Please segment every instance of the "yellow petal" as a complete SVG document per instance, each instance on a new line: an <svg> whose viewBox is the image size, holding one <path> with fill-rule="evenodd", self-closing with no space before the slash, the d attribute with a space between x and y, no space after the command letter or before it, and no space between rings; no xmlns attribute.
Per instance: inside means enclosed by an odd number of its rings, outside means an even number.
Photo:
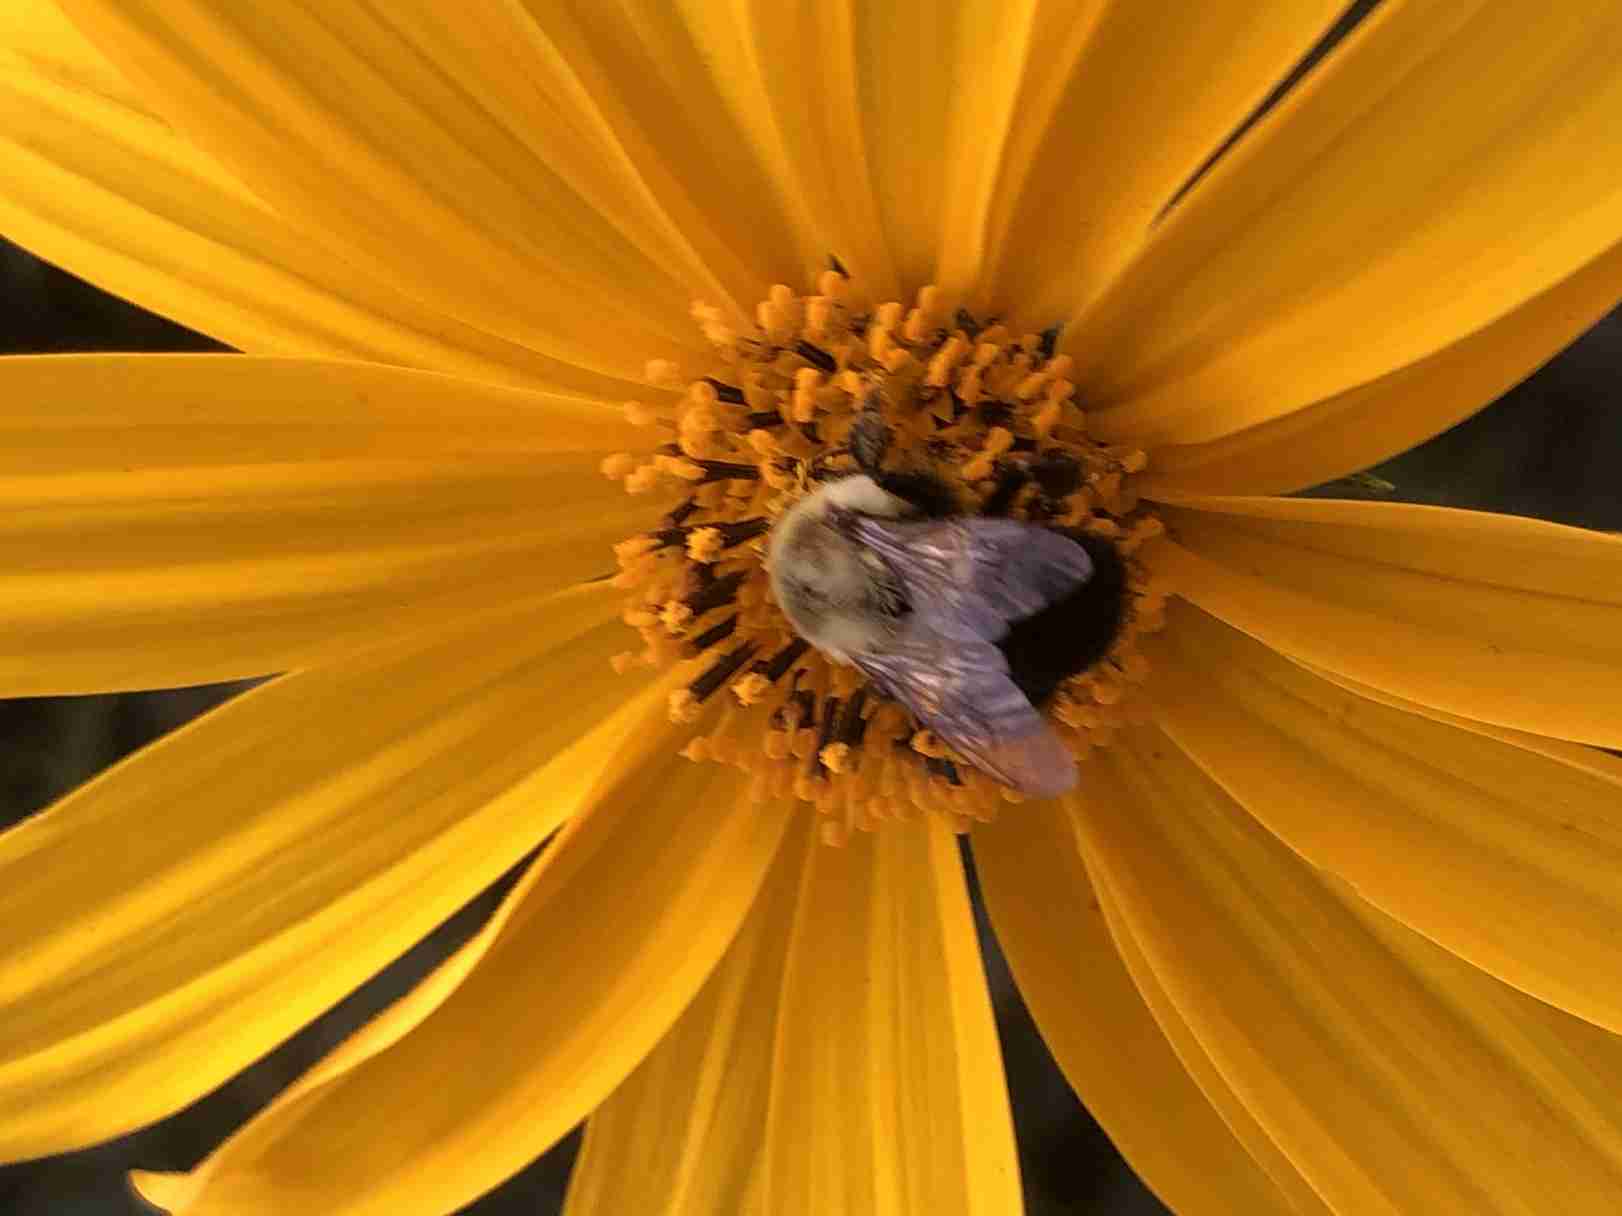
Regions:
<svg viewBox="0 0 1622 1216"><path fill-rule="evenodd" d="M1152 694L1163 729L1226 791L1308 861L1346 878L1369 902L1510 984L1615 1031L1622 1027L1622 952L1622 897L1614 878L1622 864L1622 760L1591 750L1584 765L1373 702L1338 688L1195 610L1176 613Z"/></svg>
<svg viewBox="0 0 1622 1216"><path fill-rule="evenodd" d="M1474 0L1411 0L1381 6L1275 109L1255 126L1171 212L1109 290L1074 321L1070 343L1102 437L1141 444L1202 443L1275 419L1410 366L1491 325L1608 252L1622 235L1622 170L1609 151L1622 116L1622 13L1605 0L1583 0L1526 11Z"/></svg>
<svg viewBox="0 0 1622 1216"><path fill-rule="evenodd" d="M1093 888L1117 950L1138 991L1179 1060L1226 1125L1276 1187L1287 1208L1301 1216L1330 1212L1321 1195L1311 1187L1299 1170L1261 1126L1230 1083L1220 1073L1195 1034L1177 1010L1150 965L1121 912L1118 900L1105 879L1095 879Z"/></svg>
<svg viewBox="0 0 1622 1216"><path fill-rule="evenodd" d="M801 227L817 234L821 256L836 255L855 277L859 291L875 302L898 297L901 287L872 182L873 156L862 125L865 109L856 30L862 15L850 0L811 5L782 4L774 0L741 0L741 30L732 30L730 21L711 17L708 42L729 52L725 60L745 82L731 86L758 114L754 140L778 171L788 197L800 201ZM685 11L716 7L701 0L689 0Z"/></svg>
<svg viewBox="0 0 1622 1216"><path fill-rule="evenodd" d="M15 1158L91 1143L164 1116L218 1084L337 1000L489 883L567 817L629 727L624 722L593 730L632 691L607 668L608 657L623 642L612 591L599 585L503 609L457 628L374 649L347 662L273 681L153 746L0 839L0 1002L0 1152Z"/></svg>
<svg viewBox="0 0 1622 1216"><path fill-rule="evenodd" d="M612 542L647 524L654 509L599 476L599 459L636 435L613 411L593 403L366 364L217 356L30 356L0 361L0 692L18 695L199 683L303 667L346 652L368 637L446 620L510 594L532 594L610 571Z"/></svg>
<svg viewBox="0 0 1622 1216"><path fill-rule="evenodd" d="M975 828L973 851L991 919L1024 999L1067 1079L1133 1168L1171 1209L1185 1216L1222 1213L1288 1214L1312 1210L1301 1206L1304 1185L1292 1169L1294 1207L1246 1151L1196 1083L1181 1058L1188 1044L1169 1045L1127 970L1106 925L1080 853L1068 812L1058 804L1032 804L1003 813L995 824ZM1259 1132L1245 1143L1269 1143Z"/></svg>
<svg viewBox="0 0 1622 1216"><path fill-rule="evenodd" d="M495 912L474 935L403 996L358 1029L293 1084L277 1095L274 1101L231 1138L235 1151L248 1139L260 1140L272 1134L287 1118L295 1116L301 1097L354 1069L359 1064L394 1045L443 1003L483 958L536 881L540 870L532 864L502 899ZM169 1211L184 1212L202 1194L226 1155L217 1151L193 1171L168 1173L133 1171L130 1179L144 1199ZM644 708L633 697L619 713L637 716Z"/></svg>
<svg viewBox="0 0 1622 1216"><path fill-rule="evenodd" d="M1163 445L1154 449L1151 466L1138 484L1146 497L1198 494L1265 494L1290 492L1369 467L1434 436L1506 392L1601 319L1622 296L1622 244L1617 244L1567 279L1530 298L1500 318L1405 367L1275 419L1205 443Z"/></svg>
<svg viewBox="0 0 1622 1216"><path fill-rule="evenodd" d="M0 25L0 231L45 258L111 292L251 353L371 359L488 379L627 395L630 384L586 372L444 317L343 263L317 232L296 229L128 95L128 85L59 17L49 33Z"/></svg>
<svg viewBox="0 0 1622 1216"><path fill-rule="evenodd" d="M1523 518L1401 504L1258 498L1189 500L1189 506L1167 508L1163 515L1180 543L1161 546L1155 560L1184 597L1285 654L1404 698L1490 723L1604 746L1622 743L1622 538Z"/></svg>
<svg viewBox="0 0 1622 1216"><path fill-rule="evenodd" d="M630 238L551 166L530 138L557 118L525 83L522 58L531 37L517 11L493 0L459 8L454 24L425 5L401 4L386 15L358 0L324 3L319 14L295 7L166 0L137 8L117 0L71 0L62 7L138 88L151 107L293 226L325 233L346 258L379 281L469 324L594 371L633 379L650 356L678 358L700 341L686 313L690 286L660 260L655 241ZM518 66L481 57L489 43L505 41ZM479 26L480 36L456 37L450 24Z"/></svg>
<svg viewBox="0 0 1622 1216"><path fill-rule="evenodd" d="M11 0L0 8L0 47L50 76L72 82L87 90L111 97L138 108L139 104L131 86L63 13L55 0Z"/></svg>
<svg viewBox="0 0 1622 1216"><path fill-rule="evenodd" d="M845 849L814 848L803 882L783 988L764 1160L763 1210L775 1216L865 1214L899 1216L917 1212L995 1216L1022 1211L1018 1170L998 1043L955 838L935 817L922 823L894 824L851 840Z"/></svg>
<svg viewBox="0 0 1622 1216"><path fill-rule="evenodd" d="M831 91L850 107L792 119L800 127L822 122L828 129L854 118L850 131L822 131L824 147L844 148L852 160L842 173L863 169L870 180L874 217L900 292L908 293L947 274L947 288L961 291L978 265L964 214L976 199L975 184L994 170L1022 65L1035 35L1035 5L1029 1L966 0L948 5L925 0L901 0L881 5L844 3L828 9L820 52L829 62L822 81L808 80L799 87ZM781 14L771 19L784 25L791 19ZM814 71L802 65L789 71Z"/></svg>
<svg viewBox="0 0 1622 1216"><path fill-rule="evenodd" d="M158 1184L185 1199L176 1216L278 1216L294 1208L339 1216L444 1216L509 1176L561 1138L637 1067L696 994L728 947L768 871L786 821L786 808L747 804L734 771L675 759L662 704L654 703L582 810L538 861L534 884L465 982L399 1040L267 1112L198 1168L203 1184L192 1189L170 1180Z"/></svg>
<svg viewBox="0 0 1622 1216"><path fill-rule="evenodd" d="M1421 1211L1489 1213L1609 1213L1622 1182L1622 1131L1614 1102L1596 1103L1604 1081L1588 1075L1574 1048L1598 1049L1600 1076L1614 1075L1618 1043L1479 974L1448 964L1444 952L1392 924L1376 933L1346 891L1325 881L1206 780L1168 738L1145 729L1133 732L1100 765L1080 822L1090 859L1168 1000L1253 1117L1333 1211L1395 1215Z"/></svg>
<svg viewBox="0 0 1622 1216"><path fill-rule="evenodd" d="M1552 758L1567 766L1611 779L1618 770L1610 754L1591 747L1522 731L1513 730L1438 710L1433 707L1392 695L1342 675L1295 660L1291 660L1304 669L1363 698L1498 740L1519 748Z"/></svg>
<svg viewBox="0 0 1622 1216"><path fill-rule="evenodd" d="M752 1212L747 1195L759 1164L771 1082L774 1037L782 991L782 980L803 870L810 849L818 847L808 823L793 826L739 934L706 985L664 1039L589 1120L582 1152L571 1176L565 1216L635 1213L645 1216L706 1216Z"/></svg>
<svg viewBox="0 0 1622 1216"><path fill-rule="evenodd" d="M1262 6L1243 0L1184 6L1145 5L1127 0L1089 0L1083 3L985 4L988 25L976 29L970 19L953 55L920 56L920 65L941 92L938 122L957 117L944 144L955 161L918 166L914 178L897 175L892 189L922 194L915 181L940 181L935 191L949 202L944 279L949 283L979 277L979 304L1037 330L1071 315L1109 279L1147 236L1155 218L1179 188L1282 78L1345 6L1337 0L1287 0ZM932 120L915 87L890 93L890 105L914 124ZM897 23L895 39L913 38L913 27ZM930 154L927 144L911 151L917 161Z"/></svg>
<svg viewBox="0 0 1622 1216"><path fill-rule="evenodd" d="M737 29L736 18L703 4L569 5L552 0L523 0L525 53L514 53L500 24L429 5L411 5L412 20L433 21L432 37L468 41L480 88L491 92L491 72L511 71L510 96L540 99L556 116L529 135L549 164L605 214L629 213L619 224L627 233L657 232L673 252L668 257L710 302L752 311L775 281L801 281L804 232L797 231L779 184L752 142L748 129L753 120L729 94L729 75L748 68L727 59L714 40L718 23Z"/></svg>

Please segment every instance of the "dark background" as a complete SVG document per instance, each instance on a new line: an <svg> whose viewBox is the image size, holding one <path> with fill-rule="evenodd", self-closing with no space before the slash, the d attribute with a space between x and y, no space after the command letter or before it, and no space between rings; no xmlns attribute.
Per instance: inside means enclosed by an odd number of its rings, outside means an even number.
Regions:
<svg viewBox="0 0 1622 1216"><path fill-rule="evenodd" d="M1622 362L1621 309L1528 381L1465 424L1364 476L1319 490L1344 497L1380 497L1524 514L1622 532L1621 412L1615 391ZM406 989L491 912L502 884L497 884L380 976L242 1075L163 1123L94 1149L0 1169L0 1214L7 1216L124 1216L149 1210L130 1196L123 1179L126 1169L188 1169L225 1135L374 1012ZM981 923L1013 1100L1030 1216L1089 1213L1141 1216L1164 1212L1126 1167L1070 1092L1036 1033L1007 975L1006 964ZM244 688L243 684L151 693L0 701L0 826L29 815L126 754ZM0 353L222 349L216 344L118 301L0 241ZM543 1215L558 1210L577 1134L508 1183L465 1210L478 1216Z"/></svg>

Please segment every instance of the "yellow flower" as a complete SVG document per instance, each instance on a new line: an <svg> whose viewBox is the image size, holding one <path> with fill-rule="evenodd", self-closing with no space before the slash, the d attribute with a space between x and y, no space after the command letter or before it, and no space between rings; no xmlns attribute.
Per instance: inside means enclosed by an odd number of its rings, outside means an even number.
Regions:
<svg viewBox="0 0 1622 1216"><path fill-rule="evenodd" d="M1536 521L1418 507L1268 497L1360 469L1443 429L1522 378L1622 298L1622 14L1604 0L1528 6L1388 0L1234 142L1227 139L1337 17L1340 0L1212 0L1206 4L643 2L98 0L0 5L0 230L81 276L241 348L243 356L18 358L0 362L0 692L18 695L164 686L291 671L186 728L0 839L0 1151L19 1158L94 1142L169 1114L233 1074L379 969L555 830L559 833L480 935L189 1174L140 1182L175 1213L443 1214L494 1186L591 1115L570 1212L1008 1214L1021 1206L1001 1065L954 837L940 814L819 847L803 802L750 796L736 768L678 758L694 732L665 713L692 673L609 662L627 646L612 546L656 525L659 510L600 476L643 467L649 416L676 419L679 395L641 383L650 359L704 376L716 339L814 324L796 296L836 252L864 302L911 301L919 289L1060 339L1093 444L1150 455L1133 488L1171 534L1143 548L1141 583L1176 592L1148 654L1143 713L1099 722L1076 796L1010 806L971 836L993 920L1044 1036L1078 1092L1149 1184L1179 1213L1612 1213L1622 1192L1622 763L1598 748L1622 746L1622 541ZM891 314L867 359L910 353L905 314ZM808 380L802 400L762 382L783 410L827 409ZM691 471L685 448L634 486Z"/></svg>

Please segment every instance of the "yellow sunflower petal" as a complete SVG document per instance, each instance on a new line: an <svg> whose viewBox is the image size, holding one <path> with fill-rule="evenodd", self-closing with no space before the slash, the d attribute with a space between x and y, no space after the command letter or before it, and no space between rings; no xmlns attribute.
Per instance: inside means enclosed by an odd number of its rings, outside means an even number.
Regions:
<svg viewBox="0 0 1622 1216"><path fill-rule="evenodd" d="M1242 1099L1212 1063L1211 1058L1172 1002L1149 964L1122 913L1117 898L1106 881L1095 877L1093 888L1119 955L1138 991L1179 1060L1235 1138L1239 1140L1275 1186L1287 1208L1299 1216L1327 1215L1331 1210L1247 1108Z"/></svg>
<svg viewBox="0 0 1622 1216"><path fill-rule="evenodd" d="M956 73L947 70L950 55L920 56L920 66L944 91L935 121L957 118L946 143L959 161L918 166L913 178L897 174L892 188L903 194L936 193L949 202L944 281L980 280L979 305L1037 329L1070 315L1102 286L1146 236L1156 216L1178 189L1281 79L1345 6L1337 0L1294 0L1262 6L1243 0L1185 6L1097 0L1081 4L1030 4L1014 15L1006 3L985 4L988 25L964 30ZM914 124L932 119L916 88L891 93L891 105ZM898 24L894 38L912 38L912 27ZM917 181L939 181L934 191L918 188ZM928 154L927 145L911 150L915 160ZM901 126L901 145L912 128Z"/></svg>
<svg viewBox="0 0 1622 1216"><path fill-rule="evenodd" d="M1607 753L1591 747L1528 732L1509 729L1439 710L1433 707L1392 695L1342 675L1292 659L1304 669L1362 698L1476 733L1552 758L1569 767L1593 773L1609 780L1622 771L1617 760Z"/></svg>
<svg viewBox="0 0 1622 1216"><path fill-rule="evenodd" d="M231 1142L238 1152L243 1142L271 1137L287 1118L296 1116L300 1098L394 1045L446 1001L485 955L539 877L539 867L532 864L502 899L493 915L474 935L403 996L362 1026L287 1089L232 1137ZM218 1151L191 1172L132 1172L130 1181L147 1201L173 1212L185 1212L205 1189L226 1155ZM645 709L633 700L621 713L640 714Z"/></svg>
<svg viewBox="0 0 1622 1216"><path fill-rule="evenodd" d="M488 614L456 629L377 648L346 662L273 681L140 753L60 803L0 837L0 1002L0 1153L17 1158L94 1142L166 1115L221 1082L352 989L504 871L569 814L629 725L592 728L622 703L627 690L607 662L622 641L610 590L593 586Z"/></svg>
<svg viewBox="0 0 1622 1216"><path fill-rule="evenodd" d="M1330 670L1397 696L1490 723L1603 746L1622 743L1622 538L1523 518L1403 504L1291 499L1202 499L1163 512L1179 543L1162 545L1155 559L1185 598L1293 658Z"/></svg>
<svg viewBox="0 0 1622 1216"><path fill-rule="evenodd" d="M1591 750L1584 765L1363 699L1320 678L1193 609L1173 619L1153 693L1161 726L1221 787L1307 860L1345 878L1370 902L1504 981L1614 1031L1622 1027L1622 941L1622 895L1614 878L1622 866L1622 761Z"/></svg>
<svg viewBox="0 0 1622 1216"><path fill-rule="evenodd" d="M520 69L530 36L515 9L492 0L458 8L455 18L426 4L393 4L387 14L359 0L336 0L317 11L291 6L165 0L136 7L118 0L67 0L64 9L168 121L295 227L323 232L354 263L376 279L461 321L606 375L635 376L649 357L678 357L699 341L687 314L690 285L660 259L658 241L628 235L547 161L534 133L558 119ZM482 57L489 44L505 40L510 50L506 62ZM454 26L478 27L479 35L459 36Z"/></svg>
<svg viewBox="0 0 1622 1216"><path fill-rule="evenodd" d="M948 275L948 287L965 287L961 261L972 254L955 230L966 226L956 217L972 199L975 177L984 175L1000 144L997 133L1007 128L1013 89L1036 27L1033 3L975 0L942 5L931 0L903 0L885 5L844 4L840 35L849 41L850 83L859 99L859 129L848 137L865 155L880 229L903 293Z"/></svg>
<svg viewBox="0 0 1622 1216"><path fill-rule="evenodd" d="M748 1190L758 1169L771 1083L773 1046L789 939L808 851L818 846L808 824L793 826L742 929L708 983L660 1044L590 1118L581 1154L572 1174L564 1216L608 1216L619 1212L643 1216L705 1216L748 1213Z"/></svg>
<svg viewBox="0 0 1622 1216"><path fill-rule="evenodd" d="M1022 1211L1019 1176L998 1042L955 838L936 818L920 824L891 824L870 835L858 835L844 849L816 848L805 872L783 988L764 1160L763 1207L774 1216L931 1213L995 1216Z"/></svg>
<svg viewBox="0 0 1622 1216"><path fill-rule="evenodd" d="M873 302L897 298L903 289L896 261L889 246L873 181L875 152L865 132L864 117L871 102L865 94L858 29L867 7L844 0L809 5L785 4L775 0L743 0L742 46L714 28L713 41L733 49L733 61L746 65L759 92L749 99L761 107L771 124L757 134L757 142L774 151L788 193L802 202L806 224L823 240L822 254L838 256ZM686 8L703 7L703 0L693 0Z"/></svg>
<svg viewBox="0 0 1622 1216"><path fill-rule="evenodd" d="M251 353L370 359L497 380L627 395L630 384L592 374L446 318L341 262L314 232L296 230L154 115L133 103L111 67L84 44L0 26L0 232L100 287Z"/></svg>
<svg viewBox="0 0 1622 1216"><path fill-rule="evenodd" d="M140 107L131 86L63 13L55 0L11 0L0 8L0 48L51 76L73 82L83 88Z"/></svg>
<svg viewBox="0 0 1622 1216"><path fill-rule="evenodd" d="M1622 244L1617 244L1566 280L1527 300L1501 318L1406 367L1273 420L1206 443L1156 447L1150 468L1137 483L1146 497L1198 494L1270 494L1291 492L1357 471L1396 455L1446 429L1504 393L1601 319L1622 297Z"/></svg>
<svg viewBox="0 0 1622 1216"><path fill-rule="evenodd" d="M560 1139L640 1064L701 988L740 926L772 862L788 816L784 807L751 805L741 797L742 780L730 769L672 759L669 729L654 718L619 754L583 810L539 859L534 884L467 980L398 1041L268 1111L198 1168L201 1183L159 1178L154 1196L179 1196L175 1216L278 1216L294 1208L340 1216L444 1216L506 1178Z"/></svg>
<svg viewBox="0 0 1622 1216"><path fill-rule="evenodd" d="M1081 856L1068 812L1059 804L1028 804L1002 815L995 824L976 828L972 844L988 911L1024 999L1067 1079L1134 1169L1168 1206L1184 1216L1309 1212L1304 1183L1286 1166L1280 1170L1296 1201L1293 1206L1238 1140L1188 1072L1186 1043L1172 1050L1127 970L1106 925ZM1244 1143L1270 1142L1258 1132Z"/></svg>
<svg viewBox="0 0 1622 1216"><path fill-rule="evenodd" d="M1619 1043L1465 968L1440 985L1446 954L1430 944L1416 947L1425 965L1412 966L1344 902L1345 891L1328 883L1209 783L1168 738L1141 730L1110 751L1080 823L1090 854L1154 976L1215 1066L1260 1125L1334 1211L1392 1214L1425 1211L1602 1213L1610 1211L1622 1177L1622 1129L1594 1109L1599 1084L1570 1050L1580 1044L1602 1045L1601 1069L1613 1073ZM1522 1033L1505 1040L1490 1031L1495 1024L1514 1024ZM1392 926L1406 945L1421 940Z"/></svg>
<svg viewBox="0 0 1622 1216"><path fill-rule="evenodd" d="M773 283L801 279L804 233L796 231L780 186L753 145L748 130L751 120L728 94L727 74L745 69L716 55L716 24L738 30L735 16L715 18L713 4L570 5L551 0L522 0L527 39L522 54L503 44L500 24L439 12L434 36L467 40L484 89L491 89L485 64L515 74L509 90L514 97L540 99L557 116L529 137L540 143L544 160L608 214L631 211L626 228L660 232L696 290L715 302L750 310Z"/></svg>
<svg viewBox="0 0 1622 1216"><path fill-rule="evenodd" d="M612 570L609 544L646 521L649 507L599 476L600 457L636 436L615 412L592 403L360 363L329 363L220 356L32 356L0 360L0 693L18 695L187 684L287 670L331 658L382 632L427 625L488 604L494 596L551 589Z"/></svg>
<svg viewBox="0 0 1622 1216"><path fill-rule="evenodd" d="M1471 0L1411 0L1380 6L1174 208L1108 291L1074 321L1069 342L1103 437L1142 444L1206 442L1278 418L1417 363L1499 320L1612 249L1622 234L1622 170L1610 152L1622 113L1622 12L1605 0L1550 5L1531 11Z"/></svg>

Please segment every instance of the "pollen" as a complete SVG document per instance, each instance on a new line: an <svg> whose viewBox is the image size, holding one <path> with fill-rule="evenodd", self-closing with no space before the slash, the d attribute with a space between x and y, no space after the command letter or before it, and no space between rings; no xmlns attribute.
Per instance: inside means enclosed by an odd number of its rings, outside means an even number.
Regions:
<svg viewBox="0 0 1622 1216"><path fill-rule="evenodd" d="M693 728L680 753L694 762L730 764L749 774L752 798L804 800L822 817L821 838L831 844L922 814L938 814L961 832L1023 799L977 769L849 666L835 662L799 638L775 603L765 563L770 529L784 512L826 480L858 471L850 440L858 416L876 406L893 438L886 459L929 469L969 512L1026 520L1114 549L1126 574L1109 635L1079 670L1056 672L1039 706L1066 747L1079 759L1146 715L1149 668L1139 641L1164 627L1167 592L1147 560L1162 523L1141 505L1134 481L1149 463L1144 451L1092 441L1071 358L1055 351L1058 330L1016 335L996 320L953 308L939 288L927 285L909 305L893 300L868 309L841 268L821 274L811 295L777 285L757 307L752 331L735 329L729 314L702 302L691 313L714 350L706 366L687 368L656 360L645 373L657 402L626 402L625 415L649 434L649 449L606 457L601 471L633 494L674 493L679 505L615 547L616 585L629 593L623 618L643 645L614 656L615 671L678 663L686 675L668 704L671 721Z"/></svg>

